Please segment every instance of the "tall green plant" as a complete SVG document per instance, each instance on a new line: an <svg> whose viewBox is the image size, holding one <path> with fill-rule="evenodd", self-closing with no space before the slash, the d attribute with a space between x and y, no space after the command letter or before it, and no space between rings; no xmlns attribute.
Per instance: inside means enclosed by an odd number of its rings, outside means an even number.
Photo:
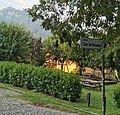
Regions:
<svg viewBox="0 0 120 115"><path fill-rule="evenodd" d="M26 28L21 25L12 23L11 22L8 26L5 22L1 22L0 25L0 61L10 61L21 62L21 61L23 62L27 62L28 61L27 57L28 58L29 51L31 43L31 36L30 32L26 30Z"/></svg>
<svg viewBox="0 0 120 115"><path fill-rule="evenodd" d="M43 49L43 44L41 40L41 38L32 38L32 44L30 54L30 63L37 66L42 66L44 64L45 58L45 51Z"/></svg>

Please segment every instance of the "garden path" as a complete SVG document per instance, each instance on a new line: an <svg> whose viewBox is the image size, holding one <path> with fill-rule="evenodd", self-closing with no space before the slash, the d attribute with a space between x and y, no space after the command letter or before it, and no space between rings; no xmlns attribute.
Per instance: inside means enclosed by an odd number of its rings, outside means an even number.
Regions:
<svg viewBox="0 0 120 115"><path fill-rule="evenodd" d="M30 102L15 98L9 97L12 96L16 96L21 94L19 93L11 90L0 88L0 115L78 115L74 113L71 113L64 112L57 110L43 107L39 107L31 105Z"/></svg>

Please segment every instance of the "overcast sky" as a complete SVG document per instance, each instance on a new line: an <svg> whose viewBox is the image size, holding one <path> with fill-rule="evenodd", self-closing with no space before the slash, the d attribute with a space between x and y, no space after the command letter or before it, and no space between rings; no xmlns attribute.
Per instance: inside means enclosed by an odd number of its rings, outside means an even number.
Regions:
<svg viewBox="0 0 120 115"><path fill-rule="evenodd" d="M32 7L34 4L38 4L39 2L39 0L0 0L0 10L7 7L12 7L17 9L22 10L26 8Z"/></svg>

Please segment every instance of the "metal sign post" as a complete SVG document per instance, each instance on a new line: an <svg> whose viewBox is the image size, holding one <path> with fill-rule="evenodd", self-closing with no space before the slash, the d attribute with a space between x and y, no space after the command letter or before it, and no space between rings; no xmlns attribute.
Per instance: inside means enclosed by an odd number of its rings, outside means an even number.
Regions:
<svg viewBox="0 0 120 115"><path fill-rule="evenodd" d="M105 115L106 109L106 102L105 89L105 81L104 68L104 54L102 57L102 109L103 115Z"/></svg>
<svg viewBox="0 0 120 115"><path fill-rule="evenodd" d="M104 48L102 42L102 40L95 39L85 38L81 38L80 40L81 48L92 49L99 49L99 50ZM104 68L104 54L102 57L102 109L103 115L105 115L106 111L106 102L105 89L105 81Z"/></svg>

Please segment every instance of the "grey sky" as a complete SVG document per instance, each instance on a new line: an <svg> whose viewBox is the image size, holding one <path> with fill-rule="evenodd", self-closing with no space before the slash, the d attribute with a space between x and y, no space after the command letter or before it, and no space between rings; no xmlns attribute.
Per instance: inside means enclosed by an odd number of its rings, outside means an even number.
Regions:
<svg viewBox="0 0 120 115"><path fill-rule="evenodd" d="M26 8L32 7L34 4L38 4L39 2L39 0L0 0L0 10L7 7L12 7L17 9L22 10Z"/></svg>

